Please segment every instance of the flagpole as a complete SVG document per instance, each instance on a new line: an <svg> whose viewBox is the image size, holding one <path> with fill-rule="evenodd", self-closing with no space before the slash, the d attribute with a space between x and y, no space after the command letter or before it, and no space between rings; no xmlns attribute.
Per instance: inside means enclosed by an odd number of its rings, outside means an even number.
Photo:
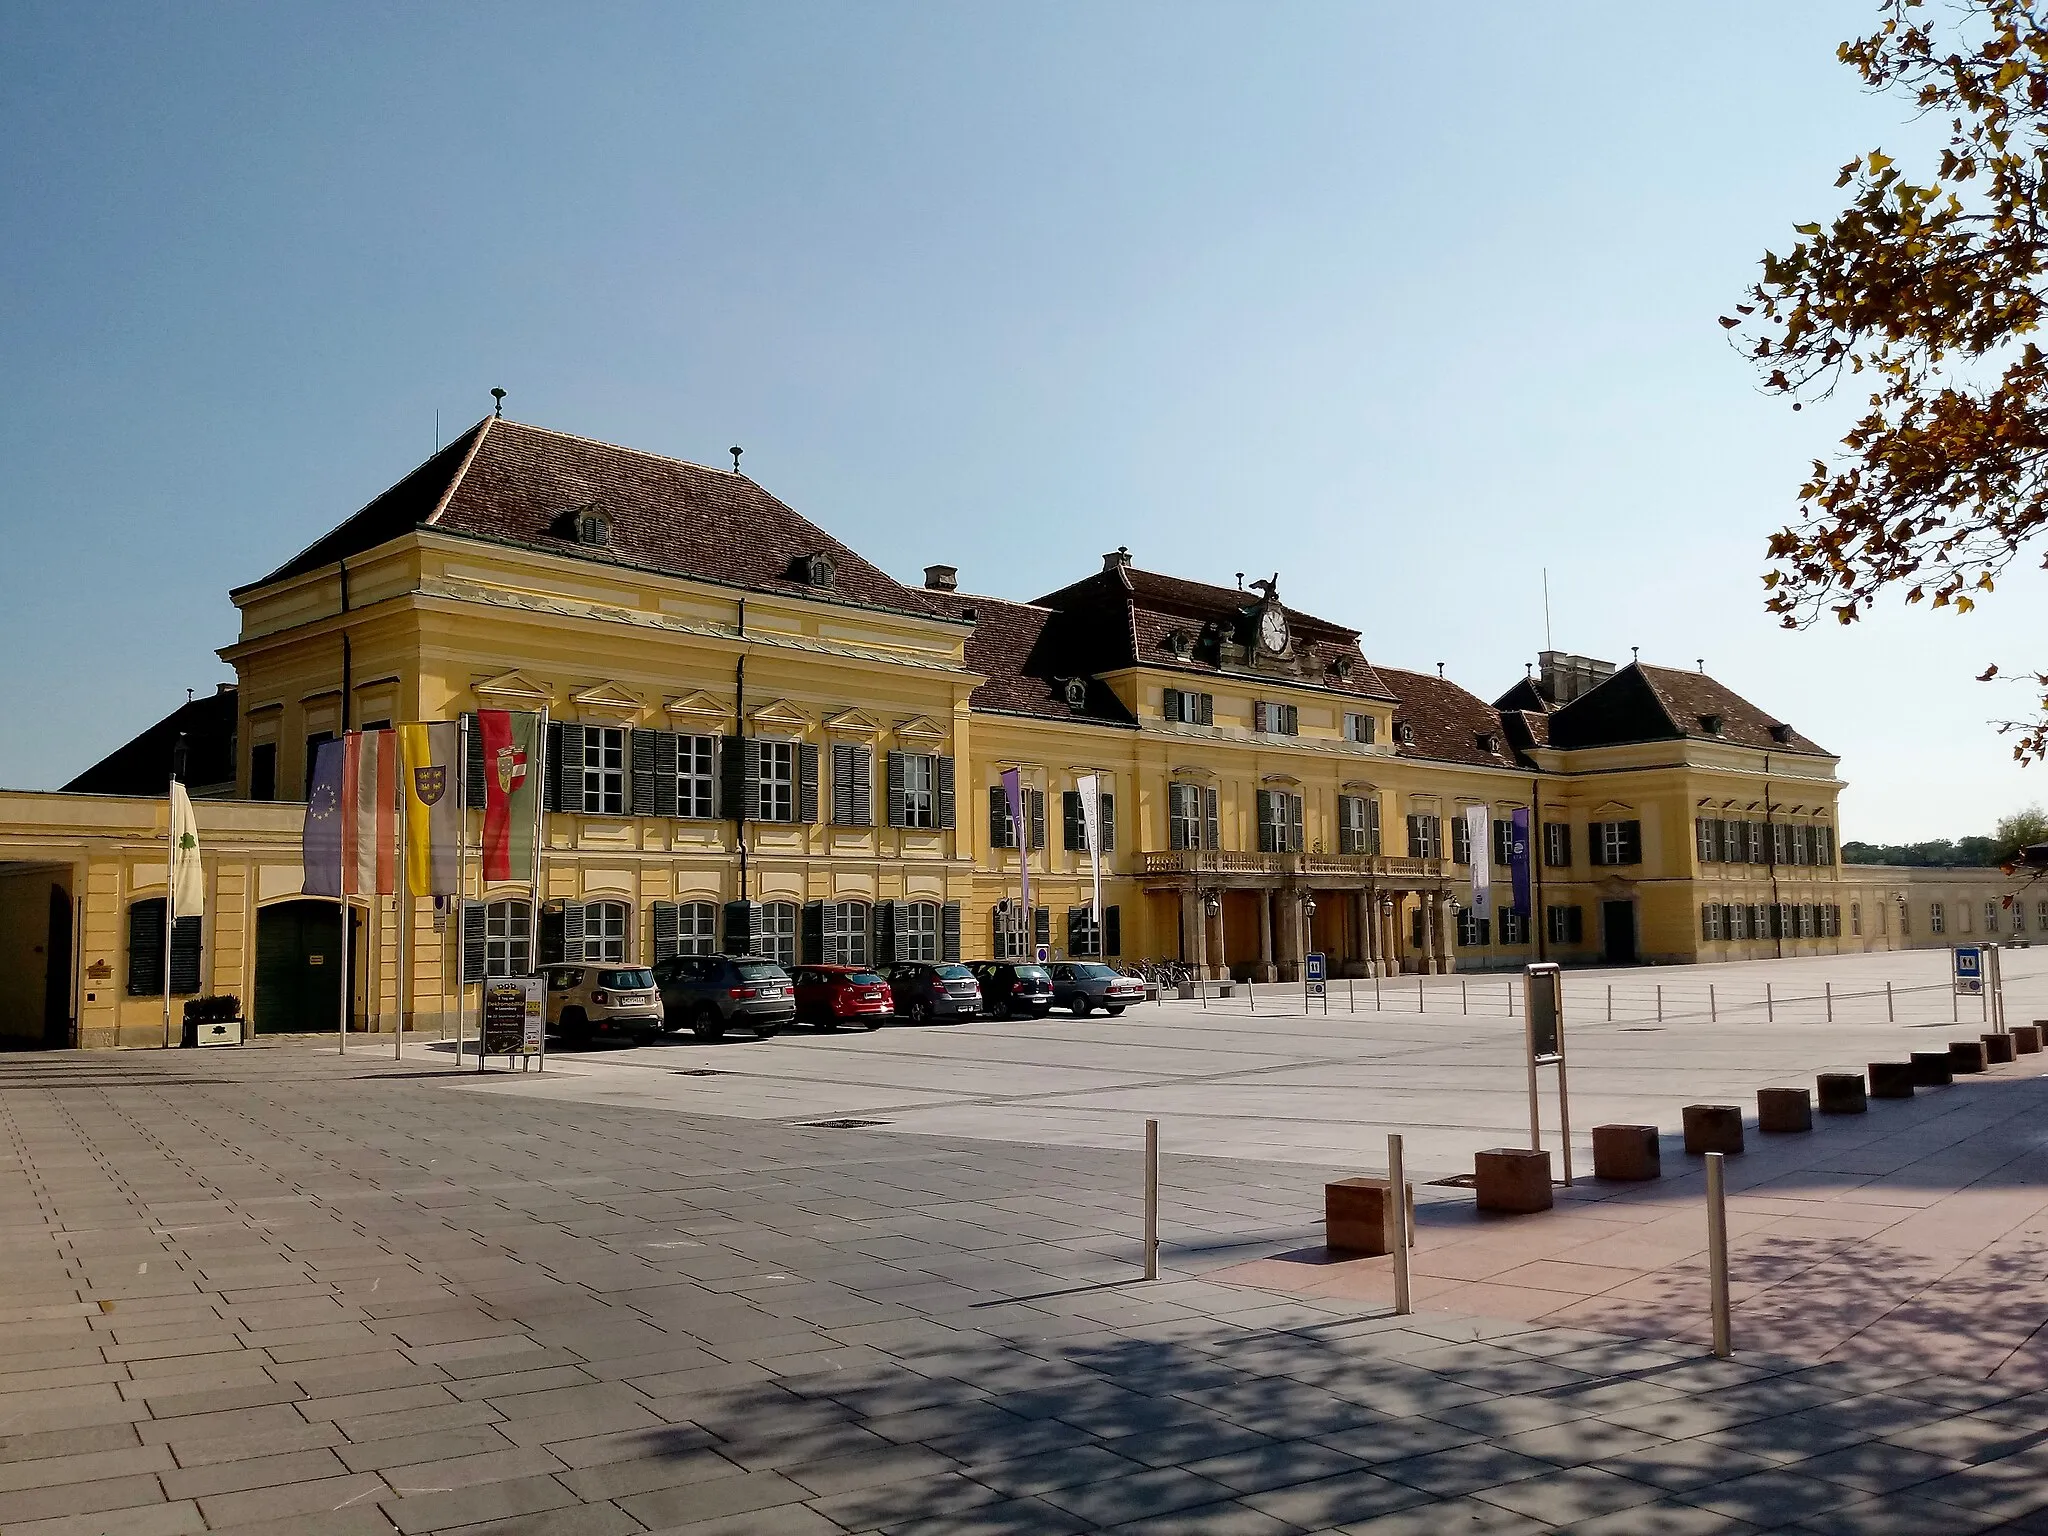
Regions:
<svg viewBox="0 0 2048 1536"><path fill-rule="evenodd" d="M177 834L174 790L168 786L175 785L176 777L174 770L167 781L166 810L167 819L166 844L167 849L163 985L164 989L163 1015L164 1027L163 1047L168 1049L171 1044L171 1001L173 938L176 917L175 902Z"/></svg>
<svg viewBox="0 0 2048 1536"><path fill-rule="evenodd" d="M402 736L395 730L389 745L397 752L395 833L397 909L396 924L399 944L395 977L396 1011L394 1034L394 1061L402 1060L402 1052L407 990L410 890L406 840L407 791L405 779L407 770Z"/></svg>
<svg viewBox="0 0 2048 1536"><path fill-rule="evenodd" d="M346 1037L350 1012L350 934L352 911L346 895L338 899L341 924L339 1001L338 1006L338 1054L346 1054Z"/></svg>
<svg viewBox="0 0 2048 1536"><path fill-rule="evenodd" d="M458 895L453 905L452 922L455 929L455 988L457 1007L456 1065L459 1069L463 1049L466 999L465 966L466 960L466 927L464 919L468 895L467 870L467 807L466 793L469 729L469 715L465 712L458 715L457 789L458 859Z"/></svg>

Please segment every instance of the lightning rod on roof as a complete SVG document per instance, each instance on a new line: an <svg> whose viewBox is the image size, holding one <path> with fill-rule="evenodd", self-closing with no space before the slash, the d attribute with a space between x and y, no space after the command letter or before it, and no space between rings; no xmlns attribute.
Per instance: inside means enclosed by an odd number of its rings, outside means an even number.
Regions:
<svg viewBox="0 0 2048 1536"><path fill-rule="evenodd" d="M733 458L733 471L736 475L740 473L740 460L743 453L742 447L735 445L728 450Z"/></svg>
<svg viewBox="0 0 2048 1536"><path fill-rule="evenodd" d="M494 409L493 413L494 419L502 417L502 405L507 392L503 388L493 387L490 392L494 400Z"/></svg>

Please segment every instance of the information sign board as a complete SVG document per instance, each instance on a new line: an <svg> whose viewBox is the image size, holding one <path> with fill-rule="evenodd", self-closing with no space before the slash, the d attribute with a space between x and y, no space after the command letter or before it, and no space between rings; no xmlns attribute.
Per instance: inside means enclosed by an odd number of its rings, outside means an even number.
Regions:
<svg viewBox="0 0 2048 1536"><path fill-rule="evenodd" d="M1983 947L1978 945L1957 945L1952 949L1955 992L1976 996L1984 991L1985 967Z"/></svg>
<svg viewBox="0 0 2048 1536"><path fill-rule="evenodd" d="M1320 952L1312 952L1306 957L1305 984L1308 995L1314 997L1327 996L1327 969L1326 956Z"/></svg>
<svg viewBox="0 0 2048 1536"><path fill-rule="evenodd" d="M544 980L539 977L504 977L491 979L484 984L482 1014L482 1050L484 1055L533 1055L542 1052L545 1020Z"/></svg>

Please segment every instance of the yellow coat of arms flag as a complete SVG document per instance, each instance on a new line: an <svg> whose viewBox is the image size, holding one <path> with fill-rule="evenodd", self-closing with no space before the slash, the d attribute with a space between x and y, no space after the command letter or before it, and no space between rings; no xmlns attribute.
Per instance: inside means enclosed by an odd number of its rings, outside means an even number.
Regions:
<svg viewBox="0 0 2048 1536"><path fill-rule="evenodd" d="M459 732L455 722L400 725L402 761L401 782L407 887L414 895L459 895L460 819L458 814Z"/></svg>

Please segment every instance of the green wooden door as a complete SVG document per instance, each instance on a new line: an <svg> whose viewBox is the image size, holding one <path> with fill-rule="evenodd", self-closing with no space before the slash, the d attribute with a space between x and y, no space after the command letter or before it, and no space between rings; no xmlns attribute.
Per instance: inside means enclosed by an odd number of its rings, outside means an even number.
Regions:
<svg viewBox="0 0 2048 1536"><path fill-rule="evenodd" d="M309 900L285 903L258 909L257 962L253 1021L255 1033L313 1033L334 1030L340 1005L341 967L339 913L334 903Z"/></svg>

